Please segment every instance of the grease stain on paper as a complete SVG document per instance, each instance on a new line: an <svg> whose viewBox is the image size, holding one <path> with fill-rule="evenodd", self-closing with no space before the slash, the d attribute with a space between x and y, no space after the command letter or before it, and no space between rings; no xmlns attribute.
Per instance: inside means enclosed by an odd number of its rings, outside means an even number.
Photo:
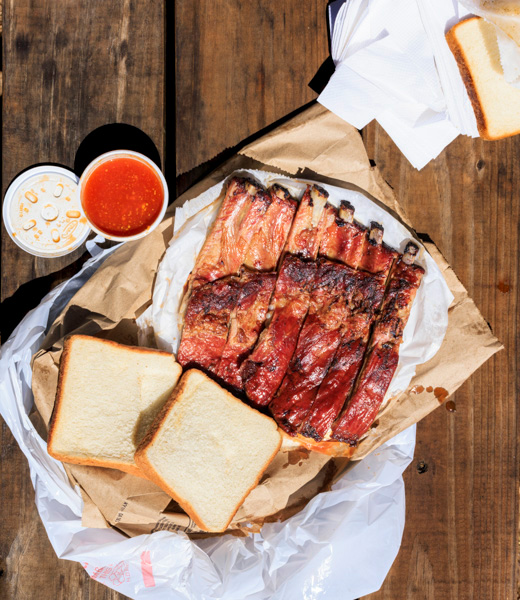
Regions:
<svg viewBox="0 0 520 600"><path fill-rule="evenodd" d="M449 393L445 388L439 387L435 387L433 391L435 396L441 404L445 401L449 394Z"/></svg>
<svg viewBox="0 0 520 600"><path fill-rule="evenodd" d="M304 460L308 459L311 451L305 448L298 449L289 451L287 457L288 461L284 466L283 464L283 469L288 468L286 467L296 465L301 466Z"/></svg>

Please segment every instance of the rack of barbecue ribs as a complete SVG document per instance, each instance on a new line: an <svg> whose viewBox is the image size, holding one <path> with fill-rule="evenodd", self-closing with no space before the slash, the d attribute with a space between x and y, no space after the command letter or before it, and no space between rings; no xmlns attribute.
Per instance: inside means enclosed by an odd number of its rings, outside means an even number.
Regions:
<svg viewBox="0 0 520 600"><path fill-rule="evenodd" d="M364 230L357 224L347 228L353 221L353 209L349 206L348 219L343 225L341 215L330 205L327 210L329 221L333 222L341 239L340 243L334 243L328 227L325 251L330 258L337 258L338 254L352 257L350 265L346 266L323 260L319 266L329 277L318 276L312 296L311 307L299 337L297 347L285 378L275 398L270 405L271 411L281 428L291 435L301 434L321 441L343 406L362 362L371 324L377 310L381 304L388 273L397 253L382 243L382 226L373 222L369 231ZM359 264L367 265L372 273L352 269ZM338 273L332 279L336 284L332 287L326 285L332 273ZM355 244L361 246L361 251L351 252ZM342 273L343 285L338 282Z"/></svg>
<svg viewBox="0 0 520 600"><path fill-rule="evenodd" d="M184 325L177 358L182 366L195 366L207 372L216 374L220 380L238 390L242 389L241 365L253 349L265 320L276 280L276 269L287 240L298 204L283 187L274 185L267 191L247 179L235 177L230 180L220 210L192 271L183 303ZM220 261L212 270L211 259ZM233 231L235 238L234 246L229 239ZM204 330L208 331L208 342L204 340ZM239 259L232 255L234 251L239 254ZM233 202L241 208L233 209ZM224 238L229 240L226 244L221 243Z"/></svg>
<svg viewBox="0 0 520 600"><path fill-rule="evenodd" d="M402 334L424 270L414 263L419 247L410 241L403 256L385 244L383 227L373 221L368 229L354 221L354 206L343 200L338 209L328 203L328 192L316 185L307 185L299 205L280 184L267 189L246 178L234 177L229 182L219 213L197 260L189 280L184 325L177 359L184 366L197 366L245 397L252 406L266 407L286 433L312 448L355 447L374 421L397 367Z"/></svg>
<svg viewBox="0 0 520 600"><path fill-rule="evenodd" d="M398 364L399 350L405 326L408 320L413 302L425 270L414 263L419 248L411 241L393 267L388 287L379 316L377 318L370 343L370 347L361 372L356 382L355 389L342 413L332 428L332 438L356 447L361 436L366 433L375 419Z"/></svg>

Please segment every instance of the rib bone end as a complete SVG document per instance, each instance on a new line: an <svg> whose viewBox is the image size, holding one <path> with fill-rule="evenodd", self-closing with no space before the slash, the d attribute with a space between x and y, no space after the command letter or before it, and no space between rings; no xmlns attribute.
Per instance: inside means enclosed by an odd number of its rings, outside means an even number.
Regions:
<svg viewBox="0 0 520 600"><path fill-rule="evenodd" d="M383 240L384 229L382 225L376 222L371 222L369 235L369 239L372 243L377 244L381 244Z"/></svg>
<svg viewBox="0 0 520 600"><path fill-rule="evenodd" d="M355 209L353 205L349 202L343 199L340 204L339 213L340 218L347 222L352 223L354 219L354 215Z"/></svg>
<svg viewBox="0 0 520 600"><path fill-rule="evenodd" d="M312 211L312 215L311 220L312 227L316 227L321 217L322 213L327 201L329 194L324 189L318 186L313 185L310 191Z"/></svg>
<svg viewBox="0 0 520 600"><path fill-rule="evenodd" d="M405 248L403 256L403 262L408 265L412 265L417 257L419 251L419 247L413 242L408 242Z"/></svg>
<svg viewBox="0 0 520 600"><path fill-rule="evenodd" d="M263 188L250 179L245 179L245 188L247 192L248 193L252 196L253 196L259 191Z"/></svg>
<svg viewBox="0 0 520 600"><path fill-rule="evenodd" d="M271 193L276 196L280 199L283 200L287 200L291 198L291 196L289 192L284 188L278 184L274 184L271 188Z"/></svg>

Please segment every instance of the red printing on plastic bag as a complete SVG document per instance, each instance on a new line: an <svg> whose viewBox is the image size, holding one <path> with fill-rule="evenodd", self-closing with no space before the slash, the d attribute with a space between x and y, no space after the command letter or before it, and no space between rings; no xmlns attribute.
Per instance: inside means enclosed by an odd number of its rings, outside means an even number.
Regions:
<svg viewBox="0 0 520 600"><path fill-rule="evenodd" d="M147 588L151 587L155 587L155 582L152 567L150 555L150 551L144 551L141 555L141 568L143 579L144 584Z"/></svg>

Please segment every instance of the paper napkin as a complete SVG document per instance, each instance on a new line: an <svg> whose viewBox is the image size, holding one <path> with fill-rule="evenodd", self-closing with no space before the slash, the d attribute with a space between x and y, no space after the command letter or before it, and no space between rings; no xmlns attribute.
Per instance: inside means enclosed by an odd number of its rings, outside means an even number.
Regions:
<svg viewBox="0 0 520 600"><path fill-rule="evenodd" d="M460 133L477 138L478 132L475 117L455 60L445 40L445 32L470 12L455 0L354 0L337 0L329 6L329 20L331 28L331 52L336 68L327 86L318 99L321 104L359 129L374 119L384 128L415 168L420 169L433 159Z"/></svg>

